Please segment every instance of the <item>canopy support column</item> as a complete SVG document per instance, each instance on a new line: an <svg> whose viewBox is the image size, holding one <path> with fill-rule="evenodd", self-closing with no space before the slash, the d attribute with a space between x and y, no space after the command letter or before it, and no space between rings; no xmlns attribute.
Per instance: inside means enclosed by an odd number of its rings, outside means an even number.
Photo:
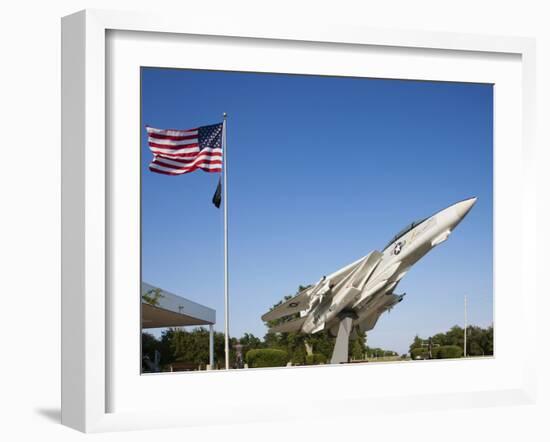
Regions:
<svg viewBox="0 0 550 442"><path fill-rule="evenodd" d="M214 335L213 326L211 323L209 326L209 361L210 369L213 370L214 368Z"/></svg>

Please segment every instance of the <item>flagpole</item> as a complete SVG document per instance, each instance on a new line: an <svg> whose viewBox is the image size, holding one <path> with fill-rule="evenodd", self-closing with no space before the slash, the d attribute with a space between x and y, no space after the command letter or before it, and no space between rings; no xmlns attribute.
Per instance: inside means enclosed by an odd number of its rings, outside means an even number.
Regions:
<svg viewBox="0 0 550 442"><path fill-rule="evenodd" d="M228 276L228 228L227 217L228 213L227 194L227 143L226 139L227 121L227 113L223 112L223 119L222 138L223 146L223 208L224 252L224 305L225 309L224 313L225 355L225 367L227 371L229 368L229 299L228 295L229 291Z"/></svg>

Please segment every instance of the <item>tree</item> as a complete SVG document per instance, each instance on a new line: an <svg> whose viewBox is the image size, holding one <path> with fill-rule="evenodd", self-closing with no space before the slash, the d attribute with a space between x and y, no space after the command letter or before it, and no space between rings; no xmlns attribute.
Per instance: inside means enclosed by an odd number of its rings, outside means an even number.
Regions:
<svg viewBox="0 0 550 442"><path fill-rule="evenodd" d="M394 356L398 356L398 353L394 351L390 350L385 350L381 348L374 348L366 346L365 349L365 353L368 359L369 358L376 358Z"/></svg>
<svg viewBox="0 0 550 442"><path fill-rule="evenodd" d="M445 333L445 341L441 344L446 345L455 345L463 348L464 344L464 329L455 324L449 331Z"/></svg>
<svg viewBox="0 0 550 442"><path fill-rule="evenodd" d="M256 349L247 351L245 358L248 365L253 368L266 367L282 367L286 365L288 361L288 354L284 350L276 349Z"/></svg>
<svg viewBox="0 0 550 442"><path fill-rule="evenodd" d="M463 350L461 347L452 345L444 345L446 346L441 346L434 349L432 358L437 359L459 358L463 356Z"/></svg>
<svg viewBox="0 0 550 442"><path fill-rule="evenodd" d="M182 329L175 329L171 328L163 331L161 339L162 348L161 353L161 364L166 365L176 361L185 362L190 364L203 365L209 364L209 344L210 338L209 331L203 327L198 327L190 331ZM224 334L220 332L214 332L214 361L221 366L224 366L225 354L224 346L225 344Z"/></svg>
<svg viewBox="0 0 550 442"><path fill-rule="evenodd" d="M365 350L366 348L364 340L364 336L363 334L363 338L359 336L355 339L350 341L350 354L352 359L357 360L363 360L365 355Z"/></svg>
<svg viewBox="0 0 550 442"><path fill-rule="evenodd" d="M239 338L239 343L247 350L262 348L264 345L261 340L261 339L249 333L244 333L243 337Z"/></svg>
<svg viewBox="0 0 550 442"><path fill-rule="evenodd" d="M152 306L158 306L159 302L160 299L164 297L163 293L162 295L162 290L158 288L155 288L150 290L143 294L142 295L142 301Z"/></svg>
<svg viewBox="0 0 550 442"><path fill-rule="evenodd" d="M422 347L423 341L418 335L415 335L414 339L409 348L409 352L412 352L415 348L419 348Z"/></svg>
<svg viewBox="0 0 550 442"><path fill-rule="evenodd" d="M456 348L460 349L460 355L462 355L464 346L464 329L456 325L444 333L438 333L431 337L429 337L425 340L421 339L417 334L414 338L409 348L411 356L423 353L418 349L422 348L424 342L430 340L434 346L432 349L432 357L436 358L459 357ZM493 327L492 325L485 329L473 325L467 327L467 354L471 356L487 356L493 354ZM437 349L443 347L448 347L445 351ZM437 343L440 347L435 346Z"/></svg>
<svg viewBox="0 0 550 442"><path fill-rule="evenodd" d="M146 332L142 332L142 357L148 357L152 362L154 359L156 350L159 350L159 346L160 342L150 333Z"/></svg>
<svg viewBox="0 0 550 442"><path fill-rule="evenodd" d="M481 345L483 349L484 353L484 355L493 355L493 327L491 324L485 331L485 332L481 338Z"/></svg>

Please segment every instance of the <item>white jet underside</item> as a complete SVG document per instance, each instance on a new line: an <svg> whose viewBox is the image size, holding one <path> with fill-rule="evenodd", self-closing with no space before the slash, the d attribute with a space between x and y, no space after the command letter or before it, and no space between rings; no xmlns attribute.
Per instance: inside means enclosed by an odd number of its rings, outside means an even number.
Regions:
<svg viewBox="0 0 550 442"><path fill-rule="evenodd" d="M433 248L447 240L451 232L463 219L478 199L474 197L456 203L427 218L409 224L392 239L382 252L374 251L332 274L322 278L317 284L309 286L292 298L277 306L262 316L262 320L266 322L277 321L270 327L270 332L293 332L314 333L328 329L334 332L343 320L357 328L358 332L366 332L373 328L382 313L389 310L402 300L404 295L393 294L396 286L414 264Z"/></svg>
<svg viewBox="0 0 550 442"><path fill-rule="evenodd" d="M339 313L338 306L346 307L353 299L358 299L374 270L382 258L382 254L378 251L374 251L334 273L323 278L316 284L308 287L290 299L279 305L262 316L262 320L268 322L287 317L286 320L270 328L269 332L285 332L304 331L310 333L314 333L323 329L328 321L332 319ZM322 304L330 305L321 317L317 318L313 315L309 315L313 310L321 308ZM302 330L305 326L307 330Z"/></svg>

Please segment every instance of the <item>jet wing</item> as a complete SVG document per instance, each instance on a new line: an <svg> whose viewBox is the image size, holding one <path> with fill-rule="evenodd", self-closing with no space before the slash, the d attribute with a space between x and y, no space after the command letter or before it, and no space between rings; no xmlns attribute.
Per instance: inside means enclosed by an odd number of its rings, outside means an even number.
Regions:
<svg viewBox="0 0 550 442"><path fill-rule="evenodd" d="M302 326L308 317L306 316L298 318L292 320L283 322L269 329L269 332L275 333L284 332L297 332L301 330Z"/></svg>
<svg viewBox="0 0 550 442"><path fill-rule="evenodd" d="M359 325L359 327L362 332L366 332L372 330L375 326L380 317L383 313L392 309L395 305L403 300L405 294L398 295L393 293L389 295L382 295L388 299L385 303L378 307L363 320Z"/></svg>
<svg viewBox="0 0 550 442"><path fill-rule="evenodd" d="M311 298L321 291L325 291L323 295L328 299L341 290L347 284L351 281L351 285L355 288L361 287L371 275L382 256L381 252L373 251L368 255L354 262L330 275L324 278L315 285L307 288L292 298L279 305L263 315L261 319L266 322L271 321L295 314L305 310L309 307ZM331 289L328 289L330 285Z"/></svg>
<svg viewBox="0 0 550 442"><path fill-rule="evenodd" d="M373 329L375 326L383 311L383 310L379 311L376 311L371 314L367 316L365 320L359 324L359 329L363 332L367 332Z"/></svg>
<svg viewBox="0 0 550 442"><path fill-rule="evenodd" d="M345 287L352 287L361 291L377 266L382 257L382 253L375 250L355 263L353 268L351 268L345 276L339 280L338 284L334 287L333 294L337 293Z"/></svg>
<svg viewBox="0 0 550 442"><path fill-rule="evenodd" d="M310 300L310 296L311 294L317 286L313 286L305 289L292 298L280 305L271 310L263 315L261 319L266 322L281 318L287 316L292 315L306 309Z"/></svg>
<svg viewBox="0 0 550 442"><path fill-rule="evenodd" d="M362 289L378 264L383 256L381 252L375 250L368 255L366 257L359 268L356 271L352 283L353 287Z"/></svg>

